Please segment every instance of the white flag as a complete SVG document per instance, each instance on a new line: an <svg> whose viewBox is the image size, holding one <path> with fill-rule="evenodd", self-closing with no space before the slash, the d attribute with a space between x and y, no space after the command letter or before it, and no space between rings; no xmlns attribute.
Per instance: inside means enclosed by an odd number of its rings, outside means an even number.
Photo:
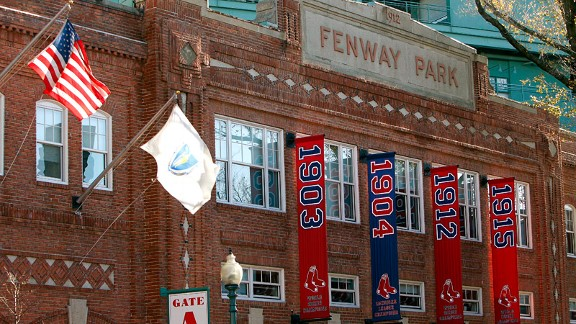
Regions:
<svg viewBox="0 0 576 324"><path fill-rule="evenodd" d="M219 167L214 164L208 148L192 125L185 116L177 104L175 105L169 118L158 134L140 148L153 155L157 163L157 178L166 190L193 214L204 204L210 200L212 189L215 183Z"/></svg>

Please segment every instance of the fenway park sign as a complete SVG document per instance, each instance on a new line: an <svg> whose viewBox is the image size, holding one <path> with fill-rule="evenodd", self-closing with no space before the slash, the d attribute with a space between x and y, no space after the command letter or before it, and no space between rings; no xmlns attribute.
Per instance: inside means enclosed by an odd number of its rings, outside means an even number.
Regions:
<svg viewBox="0 0 576 324"><path fill-rule="evenodd" d="M407 14L394 9L378 5L371 7L355 4L344 5L339 2L324 0L306 0L303 5L302 18L303 42L302 54L304 62L338 72L368 79L375 82L386 84L425 96L451 102L467 108L473 108L472 63L476 56L475 51L453 40L439 38L434 31L411 20ZM423 33L416 35L417 30Z"/></svg>

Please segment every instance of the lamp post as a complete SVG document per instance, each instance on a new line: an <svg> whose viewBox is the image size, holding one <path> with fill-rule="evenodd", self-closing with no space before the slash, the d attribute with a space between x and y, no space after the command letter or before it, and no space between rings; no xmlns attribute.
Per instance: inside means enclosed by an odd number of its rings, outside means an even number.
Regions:
<svg viewBox="0 0 576 324"><path fill-rule="evenodd" d="M230 324L237 324L237 313L236 300L237 294L236 292L242 279L243 273L242 267L236 262L235 257L230 248L227 257L226 263L223 264L221 268L221 280L224 284L224 286L228 291L228 296L230 300Z"/></svg>

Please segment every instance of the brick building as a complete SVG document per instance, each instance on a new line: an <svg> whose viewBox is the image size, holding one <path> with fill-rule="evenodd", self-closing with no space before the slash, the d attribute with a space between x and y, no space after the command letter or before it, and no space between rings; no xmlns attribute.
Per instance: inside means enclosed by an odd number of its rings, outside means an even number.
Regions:
<svg viewBox="0 0 576 324"><path fill-rule="evenodd" d="M291 136L325 134L326 161L341 172L330 175L327 232L331 294L343 293L347 298L333 298L330 323L362 323L371 316L371 277L366 164L362 162L366 152L396 151L397 196L409 212L398 216L398 238L400 290L404 323L435 323L434 243L429 168L440 165L458 165L462 183L461 217L463 293L467 323L494 322L487 179L514 176L517 196L519 300L523 323L568 323L576 314L576 286L570 276L576 272L573 220L576 188L569 179L576 177L576 135L559 129L557 120L548 114L490 94L486 60L474 50L410 19L408 15L390 8L336 0L277 1L277 26L266 27L210 10L204 0L138 1L138 9L98 0L80 0L73 4L68 16L85 44L94 74L113 92L99 113L81 123L42 93L44 85L30 68L18 66L9 80L0 84L0 107L2 111L2 174L0 182L0 263L5 270L27 279L32 308L24 313L24 322L47 323L167 323L167 301L160 288L210 287L210 316L213 323L228 322L228 301L221 292L219 270L230 247L248 274L238 301L240 323L289 323L291 312L299 313L298 220L296 209L295 149L289 146ZM89 164L88 157L109 164L175 91L181 91L182 107L223 170L213 191L213 198L192 216L155 181L156 161L135 146L123 161L87 198L80 210L72 206L73 198L81 195L101 168ZM56 0L36 1L3 0L0 6L0 67L5 68L65 3ZM258 169L270 185L260 189L242 174ZM258 156L238 156L241 146L263 149L266 138L268 147ZM57 23L46 43L34 45L28 60L43 49L62 25ZM0 318L8 323L13 318L2 308ZM158 122L145 137L150 138L163 124ZM98 137L98 146L85 140Z"/></svg>

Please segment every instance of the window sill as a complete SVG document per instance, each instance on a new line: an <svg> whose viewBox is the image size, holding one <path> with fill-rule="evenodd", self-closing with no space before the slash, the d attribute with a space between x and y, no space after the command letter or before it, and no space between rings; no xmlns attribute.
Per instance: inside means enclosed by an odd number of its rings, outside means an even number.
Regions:
<svg viewBox="0 0 576 324"><path fill-rule="evenodd" d="M405 308L402 308L401 306L400 310L404 312L412 312L423 313L426 311L423 309Z"/></svg>
<svg viewBox="0 0 576 324"><path fill-rule="evenodd" d="M48 180L38 179L37 178L36 183L38 186L42 186L56 188L67 188L69 183L65 182L52 181Z"/></svg>
<svg viewBox="0 0 576 324"><path fill-rule="evenodd" d="M343 220L339 218L326 217L326 218L328 221L332 221L342 223L354 225L358 225L361 223L357 221L353 221Z"/></svg>
<svg viewBox="0 0 576 324"><path fill-rule="evenodd" d="M338 304L330 304L330 307L339 308L344 308L348 309L355 308L360 308L360 306L358 305L354 305Z"/></svg>
<svg viewBox="0 0 576 324"><path fill-rule="evenodd" d="M274 303L276 304L281 303L285 303L285 300L271 299L259 299L243 297L238 296L237 299L238 300L253 302L259 302ZM228 296L224 295L221 295L222 299L225 300L229 299Z"/></svg>
<svg viewBox="0 0 576 324"><path fill-rule="evenodd" d="M217 201L216 205L218 209L222 208L224 210L231 210L238 213L238 210L244 210L248 211L257 212L264 215L286 215L286 212L284 210L276 209L268 209L263 207L235 204L223 201Z"/></svg>
<svg viewBox="0 0 576 324"><path fill-rule="evenodd" d="M398 231L407 233L420 234L425 234L425 232L423 231L419 231L407 229L401 228L397 228Z"/></svg>

